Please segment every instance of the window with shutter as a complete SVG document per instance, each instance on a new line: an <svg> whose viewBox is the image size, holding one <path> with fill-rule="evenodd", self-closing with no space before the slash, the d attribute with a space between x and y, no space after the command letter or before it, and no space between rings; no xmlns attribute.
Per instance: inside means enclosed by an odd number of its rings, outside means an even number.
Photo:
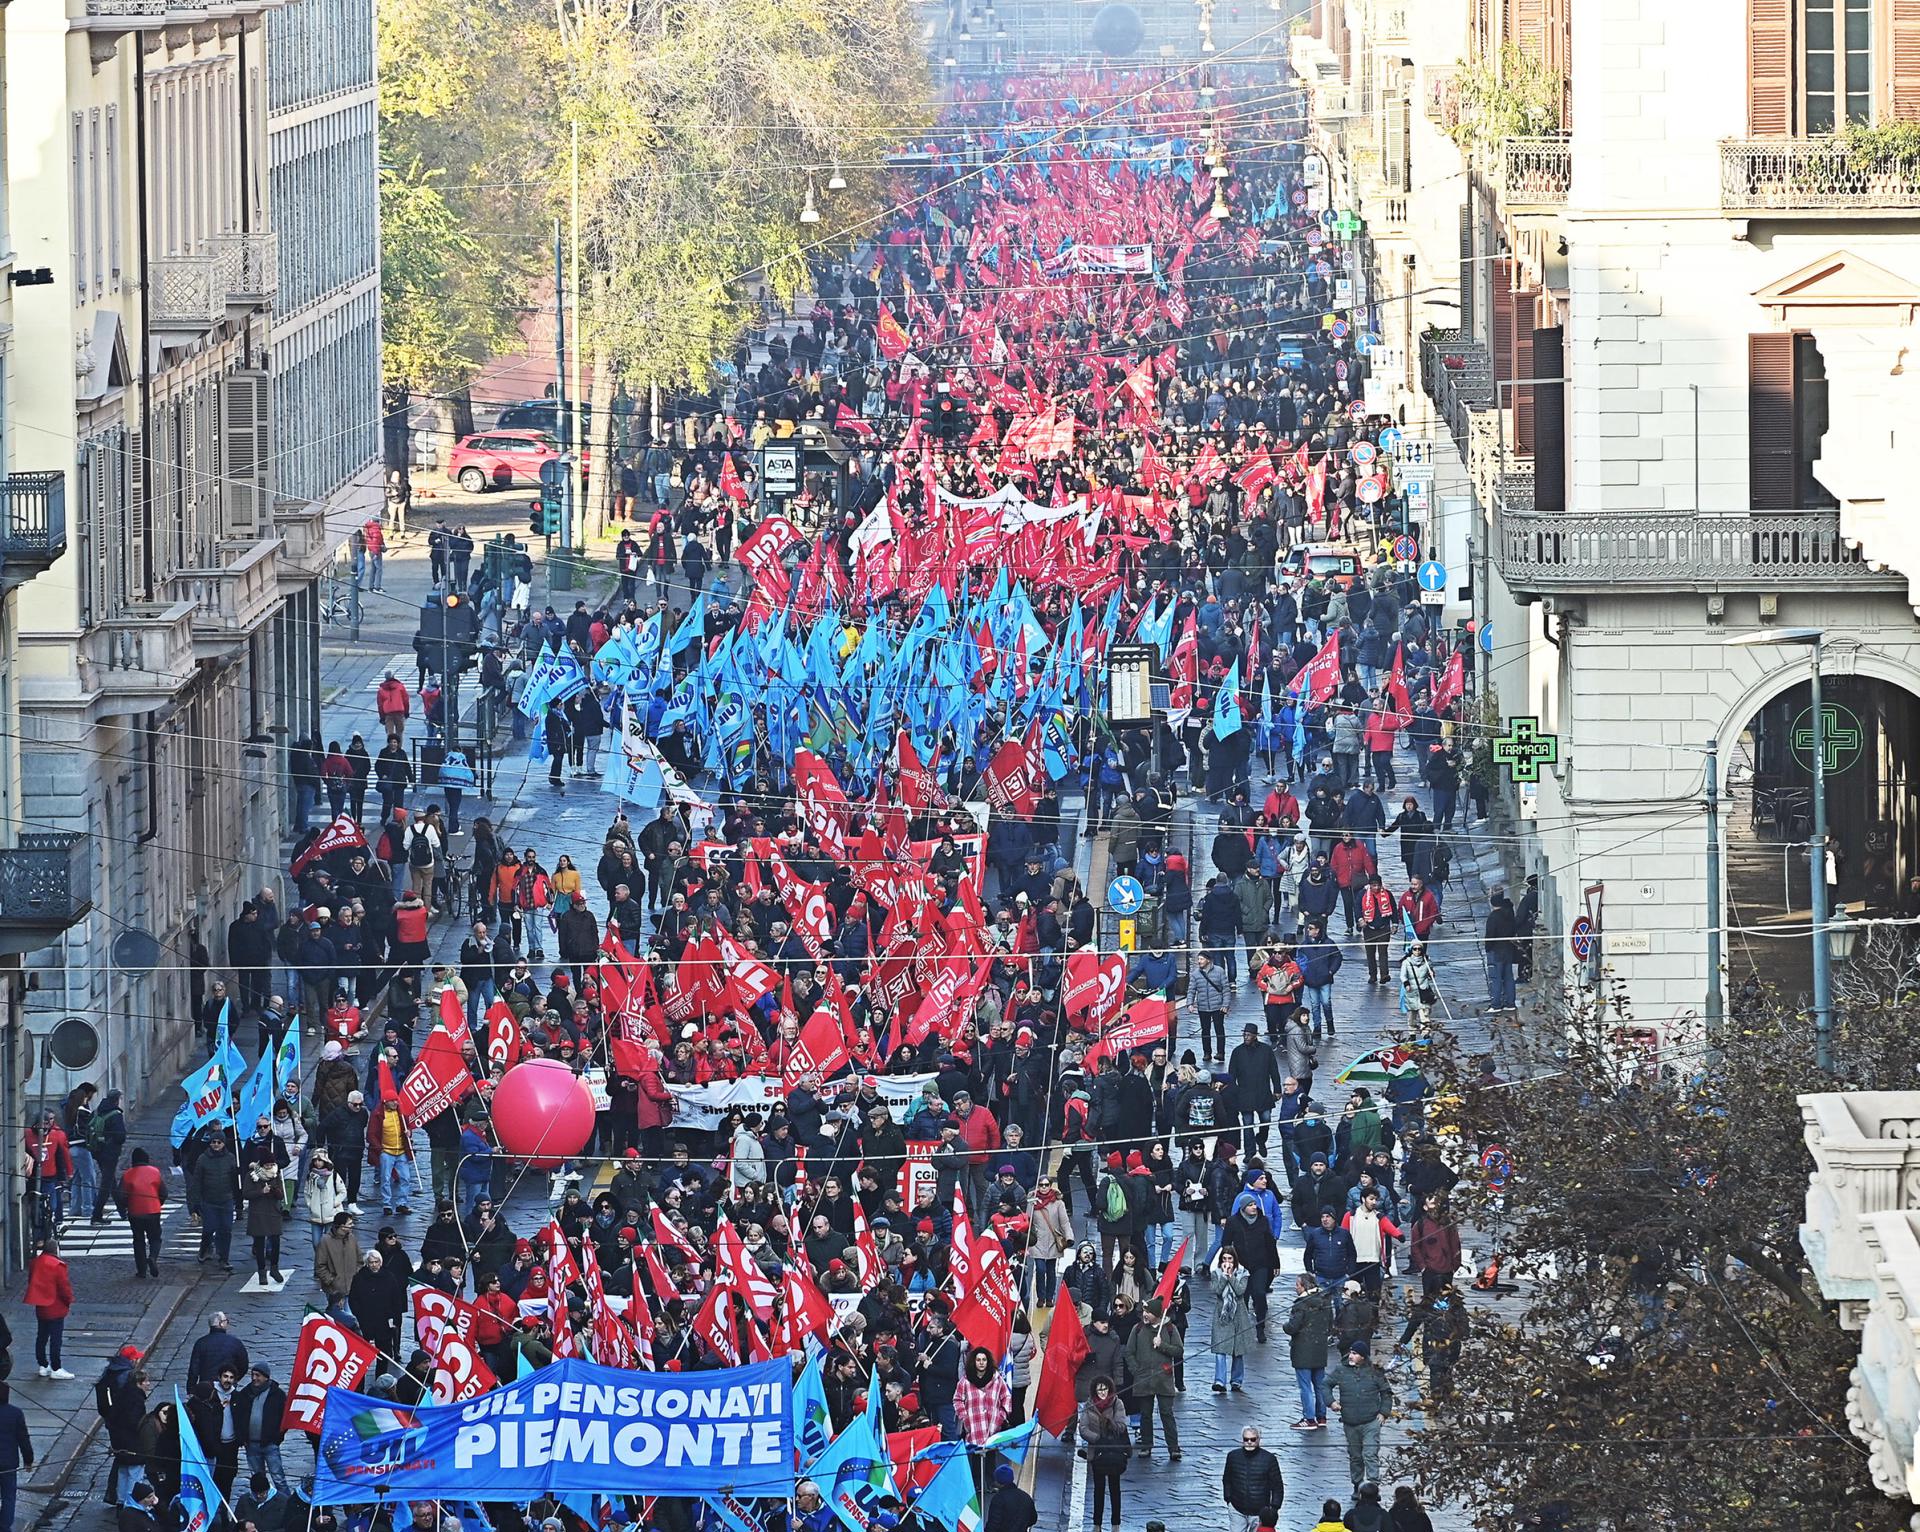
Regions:
<svg viewBox="0 0 1920 1532"><path fill-rule="evenodd" d="M1534 378L1533 358L1538 289L1514 294L1512 379L1522 380ZM1509 390L1514 414L1514 437L1517 452L1524 456L1533 454L1534 447L1535 385L1527 384Z"/></svg>
<svg viewBox="0 0 1920 1532"><path fill-rule="evenodd" d="M1546 15L1545 0L1507 0L1506 15L1509 31L1508 39L1527 61L1545 67L1548 63L1546 37Z"/></svg>
<svg viewBox="0 0 1920 1532"><path fill-rule="evenodd" d="M227 499L226 523L230 535L262 535L270 513L270 379L265 371L241 370L222 379L223 486Z"/></svg>
<svg viewBox="0 0 1920 1532"><path fill-rule="evenodd" d="M1475 317L1475 296L1477 288L1477 275L1473 261L1474 252L1473 229L1473 207L1471 201L1463 199L1458 210L1458 245L1460 268L1459 288L1461 307L1460 331L1469 336L1476 334Z"/></svg>
<svg viewBox="0 0 1920 1532"><path fill-rule="evenodd" d="M1794 0L1747 0L1748 44L1748 112L1750 132L1756 136L1784 136L1793 131L1791 63L1792 59L1791 10Z"/></svg>
<svg viewBox="0 0 1920 1532"><path fill-rule="evenodd" d="M1794 509L1796 449L1794 422L1794 336L1785 334L1757 334L1749 336L1749 388L1748 392L1750 508L1757 511Z"/></svg>
<svg viewBox="0 0 1920 1532"><path fill-rule="evenodd" d="M1490 346L1494 378L1504 381L1517 376L1511 369L1511 356L1514 319L1514 297L1511 286L1511 259L1503 256L1489 263L1491 283L1490 328Z"/></svg>
<svg viewBox="0 0 1920 1532"><path fill-rule="evenodd" d="M140 432L128 432L123 443L125 472L123 480L124 538L121 565L124 572L120 594L126 599L147 600L152 589L151 534L153 511L149 496L152 479L151 466L146 457L146 439Z"/></svg>
<svg viewBox="0 0 1920 1532"><path fill-rule="evenodd" d="M1409 190L1408 166L1408 105L1405 81L1396 75L1389 83L1386 105L1386 121L1383 150L1383 168L1386 188L1390 193L1401 194Z"/></svg>
<svg viewBox="0 0 1920 1532"><path fill-rule="evenodd" d="M1904 121L1920 121L1920 0L1889 0L1887 107L1892 118Z"/></svg>

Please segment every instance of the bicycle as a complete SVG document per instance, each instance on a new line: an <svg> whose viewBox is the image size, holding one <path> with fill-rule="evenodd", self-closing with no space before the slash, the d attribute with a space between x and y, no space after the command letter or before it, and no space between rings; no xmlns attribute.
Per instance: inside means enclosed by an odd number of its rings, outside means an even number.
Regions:
<svg viewBox="0 0 1920 1532"><path fill-rule="evenodd" d="M469 924L474 918L474 886L470 864L450 860L441 879L442 887L442 908L454 914L465 908Z"/></svg>

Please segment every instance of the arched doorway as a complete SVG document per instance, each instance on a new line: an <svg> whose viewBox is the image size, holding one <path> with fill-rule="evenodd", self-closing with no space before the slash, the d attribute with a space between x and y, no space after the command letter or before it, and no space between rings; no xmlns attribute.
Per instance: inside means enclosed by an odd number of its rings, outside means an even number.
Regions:
<svg viewBox="0 0 1920 1532"><path fill-rule="evenodd" d="M1726 878L1729 932L1726 949L1730 993L1755 976L1792 1000L1812 990L1807 843L1811 834L1812 728L1810 684L1800 680L1763 704L1740 733L1727 764ZM1828 831L1834 861L1830 900L1858 914L1898 914L1908 901L1908 883L1920 870L1920 697L1877 675L1854 674L1822 677Z"/></svg>

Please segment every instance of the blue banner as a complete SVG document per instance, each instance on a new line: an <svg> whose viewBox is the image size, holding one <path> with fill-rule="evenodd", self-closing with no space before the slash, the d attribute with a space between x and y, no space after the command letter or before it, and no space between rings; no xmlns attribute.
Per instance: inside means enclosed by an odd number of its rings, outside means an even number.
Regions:
<svg viewBox="0 0 1920 1532"><path fill-rule="evenodd" d="M367 1501L378 1491L396 1500L439 1498L514 1501L567 1493L699 1495L726 1492L741 1497L788 1497L795 1482L789 1363L784 1359L736 1369L687 1374L656 1374L601 1367L579 1360L564 1360L462 1404L397 1410L390 1402L337 1389L328 1390L316 1463L313 1503L334 1505Z"/></svg>

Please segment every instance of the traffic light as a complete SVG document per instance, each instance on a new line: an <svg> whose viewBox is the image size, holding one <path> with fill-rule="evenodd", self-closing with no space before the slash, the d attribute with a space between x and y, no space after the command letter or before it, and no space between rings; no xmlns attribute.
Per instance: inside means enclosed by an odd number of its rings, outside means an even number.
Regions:
<svg viewBox="0 0 1920 1532"><path fill-rule="evenodd" d="M531 503L529 529L533 534L551 538L560 535L562 528L562 512L566 481L566 467L559 459L548 459L540 464L541 493L539 500Z"/></svg>
<svg viewBox="0 0 1920 1532"><path fill-rule="evenodd" d="M413 640L414 651L424 669L442 675L463 672L476 663L479 626L478 612L473 603L459 593L429 597L421 606L419 628Z"/></svg>

